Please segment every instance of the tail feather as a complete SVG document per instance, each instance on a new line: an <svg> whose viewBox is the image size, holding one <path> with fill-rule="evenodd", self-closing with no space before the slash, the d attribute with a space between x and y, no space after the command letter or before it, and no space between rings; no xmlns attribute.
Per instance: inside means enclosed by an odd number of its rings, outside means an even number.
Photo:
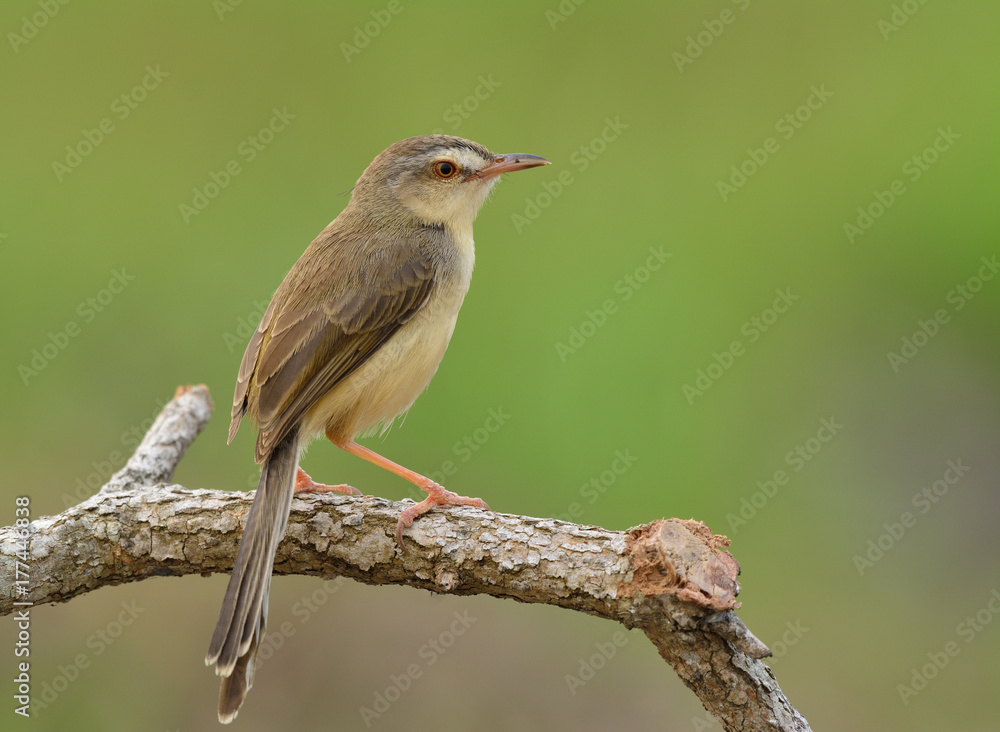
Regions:
<svg viewBox="0 0 1000 732"><path fill-rule="evenodd" d="M225 723L234 719L253 681L256 654L265 630L268 604L267 600L276 549L284 535L294 489L294 480L299 458L298 432L293 431L279 443L265 461L232 574L205 661L207 665L215 665L217 675L223 677L219 701L219 721Z"/></svg>
<svg viewBox="0 0 1000 732"><path fill-rule="evenodd" d="M219 721L224 724L228 724L236 717L248 691L252 686L255 669L256 643L254 643L251 651L238 659L231 675L222 679L220 689L218 709Z"/></svg>

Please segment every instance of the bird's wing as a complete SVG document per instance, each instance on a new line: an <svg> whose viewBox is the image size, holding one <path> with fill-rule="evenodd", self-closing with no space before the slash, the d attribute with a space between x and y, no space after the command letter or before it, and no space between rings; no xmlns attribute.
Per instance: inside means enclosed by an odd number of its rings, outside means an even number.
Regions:
<svg viewBox="0 0 1000 732"><path fill-rule="evenodd" d="M273 298L252 337L243 356L238 375L231 414L231 422L228 440L229 444L234 439L243 416L247 409L248 396L251 380L253 376L260 356L262 344L266 335L270 330L278 298Z"/></svg>
<svg viewBox="0 0 1000 732"><path fill-rule="evenodd" d="M427 302L435 282L432 262L413 244L393 242L384 248L367 242L351 242L324 253L330 265L321 272L326 279L339 277L348 282L347 290L336 296L330 282L319 282L315 270L300 266L310 252L295 265L280 287L249 344L241 364L234 399L230 436L232 440L243 414L249 410L260 428L256 452L261 461L315 403L340 381L360 366ZM308 264L315 268L319 252L313 252ZM383 256L391 249L392 257ZM365 262L358 270L357 261Z"/></svg>

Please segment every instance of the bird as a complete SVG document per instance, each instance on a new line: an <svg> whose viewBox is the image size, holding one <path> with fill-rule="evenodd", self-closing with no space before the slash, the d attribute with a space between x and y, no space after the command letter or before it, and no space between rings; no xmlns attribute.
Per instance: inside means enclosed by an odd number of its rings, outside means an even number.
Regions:
<svg viewBox="0 0 1000 732"><path fill-rule="evenodd" d="M257 652L265 632L270 581L277 547L284 534L294 493L333 491L357 496L352 486L316 483L298 464L308 442L323 436L339 448L392 472L425 490L427 498L401 512L395 535L402 549L404 531L418 517L438 505L465 505L489 509L482 499L461 496L357 443L355 439L387 428L410 407L430 382L450 341L471 278L474 262L473 221L501 174L551 164L546 158L525 154L495 154L481 144L455 136L435 134L412 137L396 142L377 155L354 185L348 205L309 245L278 287L243 355L236 383L229 436L231 443L245 415L258 426L254 458L261 466L261 474L205 662L222 678L217 716L222 724L234 720L253 682Z"/></svg>

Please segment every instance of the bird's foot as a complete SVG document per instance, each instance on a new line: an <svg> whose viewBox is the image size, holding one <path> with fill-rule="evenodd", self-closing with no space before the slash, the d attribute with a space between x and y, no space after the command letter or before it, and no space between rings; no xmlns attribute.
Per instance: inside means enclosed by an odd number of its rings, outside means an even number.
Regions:
<svg viewBox="0 0 1000 732"><path fill-rule="evenodd" d="M362 495L359 490L349 485L344 484L336 485L328 485L314 482L312 478L303 470L300 467L297 472L294 488L294 494L305 492L334 492L349 495Z"/></svg>
<svg viewBox="0 0 1000 732"><path fill-rule="evenodd" d="M429 481L428 484L419 486L428 493L427 498L413 506L404 510L401 514L397 524L396 536L398 544L403 548L402 536L403 530L412 525L415 519L436 507L442 505L469 506L490 510L486 502L479 498L461 496L447 490L438 484Z"/></svg>

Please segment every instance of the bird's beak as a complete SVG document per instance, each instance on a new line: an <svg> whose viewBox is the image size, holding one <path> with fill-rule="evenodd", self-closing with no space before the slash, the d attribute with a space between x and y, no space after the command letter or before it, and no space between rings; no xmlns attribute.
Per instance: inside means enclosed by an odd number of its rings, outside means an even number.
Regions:
<svg viewBox="0 0 1000 732"><path fill-rule="evenodd" d="M548 160L542 157L528 154L515 153L496 156L491 164L469 178L485 179L505 173L552 164Z"/></svg>

